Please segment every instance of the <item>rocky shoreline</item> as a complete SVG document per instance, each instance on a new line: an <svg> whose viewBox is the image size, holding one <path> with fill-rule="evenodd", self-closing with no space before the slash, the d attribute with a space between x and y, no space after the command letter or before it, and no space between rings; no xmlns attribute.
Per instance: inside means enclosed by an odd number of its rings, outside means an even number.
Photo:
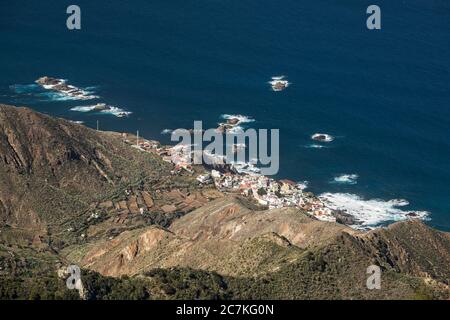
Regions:
<svg viewBox="0 0 450 320"><path fill-rule="evenodd" d="M38 84L47 90L51 90L69 98L80 100L88 100L100 98L97 96L91 94L85 90L79 88L72 85L67 84L67 81L63 79L59 79L46 76L44 76L34 81Z"/></svg>
<svg viewBox="0 0 450 320"><path fill-rule="evenodd" d="M232 130L234 130L239 127L239 126L243 121L237 117L235 117L231 116L231 117L227 119L225 123L220 123L217 129L216 128L217 132L222 133L229 133L234 131Z"/></svg>
<svg viewBox="0 0 450 320"><path fill-rule="evenodd" d="M202 165L204 173L196 177L200 184L212 184L221 192L241 195L249 198L261 205L270 209L286 207L297 207L318 220L342 223L355 229L365 231L374 229L395 221L415 219L426 219L427 215L422 212L412 211L396 211L392 219L385 219L391 214L389 210L393 211L395 206L402 206L405 201L393 200L385 202L391 206L384 212L379 212L384 220L378 223L369 222L372 218L356 214L345 205L337 205L324 195L317 196L310 192L304 191L307 187L305 183L294 182L287 179L277 180L262 175L258 167L253 163L223 163L222 157L204 152L203 156L208 157L214 165ZM153 141L143 139L139 146L139 150L160 153L164 160L174 165L174 172L178 174L185 172L191 174L196 171L191 164L194 154L189 148L181 148L177 146L160 146L150 149L144 146L154 145ZM222 127L234 128L240 124L249 121L247 117L225 115L227 120ZM334 138L326 134L317 134L319 140L327 141ZM366 210L373 201L369 200L363 205ZM374 208L374 215L378 215L376 210L384 210L379 208ZM244 147L235 145L233 150Z"/></svg>
<svg viewBox="0 0 450 320"><path fill-rule="evenodd" d="M234 164L219 164L211 166L202 165L203 173L197 176L197 181L202 185L213 184L218 191L227 194L237 194L253 200L260 205L269 209L288 207L295 207L302 210L312 217L322 221L335 222L349 226L362 231L374 229L362 226L362 222L344 210L331 208L317 196L310 192L305 191L306 185L303 183L297 183L287 179L278 180L267 177L255 172L243 172ZM165 161L173 165L173 174L187 174L192 175L195 171L190 163L191 154L186 154L186 149L177 147L161 145L158 141L140 138L138 145L133 145L134 138L125 140L131 145L145 152L156 153ZM413 213L411 213L406 216L412 219L419 217ZM231 120L231 123L237 124L239 122Z"/></svg>
<svg viewBox="0 0 450 320"><path fill-rule="evenodd" d="M320 221L310 214L316 197L291 180L274 180L260 175L217 172L198 166L188 168L177 155L177 148L131 135L97 130L22 108L0 105L0 133L5 143L0 145L3 160L0 196L1 237L0 256L0 296L9 299L35 299L41 297L74 297L78 291L65 292L67 272L63 266L78 265L85 276L81 298L101 299L100 294L114 292L110 282L115 280L121 295L106 295L104 299L135 299L134 290L139 283L142 298L181 299L186 297L212 299L219 297L234 299L308 299L367 298L374 299L422 297L448 300L449 234L435 230L417 220L398 223L369 232L359 232L341 224L351 224L344 213L335 213L336 223ZM366 267L375 264L383 269L383 287L390 291L366 289ZM282 206L270 210L254 201L253 189L261 202L273 199ZM299 195L308 202L303 209L294 204ZM213 290L209 296L199 296L199 290ZM209 276L220 282L210 287ZM419 292L416 283L423 283Z"/></svg>

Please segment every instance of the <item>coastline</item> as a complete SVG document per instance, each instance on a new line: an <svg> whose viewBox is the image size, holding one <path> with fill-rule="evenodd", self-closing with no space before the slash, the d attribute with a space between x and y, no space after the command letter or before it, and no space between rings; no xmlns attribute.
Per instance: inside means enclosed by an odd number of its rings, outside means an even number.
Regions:
<svg viewBox="0 0 450 320"><path fill-rule="evenodd" d="M237 194L248 198L265 208L270 209L289 207L297 208L318 220L343 224L360 231L368 231L387 226L397 221L418 219L426 220L429 213L417 211L404 211L402 219L396 220L392 217L392 222L372 225L367 223L371 217L367 217L368 221L360 220L350 212L334 206L326 197L335 194L324 193L319 196L307 191L307 182L297 182L287 179L275 179L259 174L256 169L241 170L243 166L250 166L250 168L256 168L252 163L240 164L230 163L232 164L216 165L212 166L200 165L204 172L195 178L202 185L213 184L217 191L226 194ZM187 146L171 145L163 145L157 140L152 140L126 133L121 133L125 143L142 152L147 152L159 155L162 160L173 165L173 174L195 174L190 162L192 155L186 154ZM401 200L391 200L386 202L393 208L405 205ZM389 210L387 208L386 213L377 212L386 216L388 221ZM232 121L233 125L238 125L240 121ZM213 155L204 153L203 156L215 157ZM369 203L375 200L368 200Z"/></svg>
<svg viewBox="0 0 450 320"><path fill-rule="evenodd" d="M347 222L352 215L355 220L363 221L361 228L370 229L374 226L383 226L394 222L412 218L419 218L427 221L431 213L424 210L430 207L425 205L406 207L403 203L417 198L402 195L400 199L392 199L389 193L377 190L379 192L365 192L363 188L357 188L349 189L348 186L359 185L359 178L374 181L372 177L366 172L355 172L351 170L345 171L328 172L326 177L321 176L319 182L314 175L306 178L314 191L315 202L320 208L324 208L325 213L319 214L324 217L329 216L328 211L340 211L339 217L343 216ZM18 94L23 90L32 96L41 94L42 89L59 97L55 100L89 100L77 95L78 90L91 94L96 93L89 87L76 87L69 84L69 80L47 77L41 77L40 83L34 83L32 88L24 84L22 89L16 89ZM75 122L83 120L87 122L90 117L104 115L113 115L126 121L134 121L130 115L131 111L97 100L84 105L71 104L68 117ZM332 129L326 129L324 133L321 128L312 128L304 137L309 137L309 141L301 144L303 148L321 150L325 153L333 152L342 136ZM250 116L245 116L238 114L221 114L221 119L218 123L217 132L226 133L235 133L250 123L256 121ZM247 163L233 163L234 168L241 173L258 173L259 169L253 160ZM294 175L297 182L302 183L304 178L298 175L292 171L281 177L289 179ZM276 204L277 200L273 196L262 200ZM172 130L164 128L160 134L169 134ZM245 146L234 145L232 149L237 150ZM80 118L71 116L76 112L80 113ZM401 194L403 190L396 190L393 194ZM317 159L316 155L308 158ZM153 138L157 133L150 134ZM72 89L75 95L71 97ZM94 96L98 99L103 99L99 96ZM96 125L90 123L91 127ZM34 87L39 87L40 91ZM193 133L193 129L188 130ZM85 113L87 117L81 114Z"/></svg>
<svg viewBox="0 0 450 320"><path fill-rule="evenodd" d="M238 193L251 198L259 204L271 208L289 207L293 206L303 210L318 219L325 221L340 222L360 230L368 230L387 225L394 222L414 218L427 220L430 212L414 210L402 210L409 202L402 199L383 200L379 199L364 199L356 194L350 193L344 193L340 191L317 193L306 192L307 186L304 181L296 182L285 179L276 180L269 177L261 176L257 158L246 162L235 162L227 164L227 174L214 174L215 178L211 178L212 168L207 173L208 177L199 177L199 181L206 180L211 180L219 191ZM79 88L69 84L67 80L44 76L36 80L34 85L55 93L72 100L85 100L100 99L100 96L95 95L86 88ZM251 117L239 114L222 114L216 132L223 134L240 132L247 124L256 121ZM69 111L85 113L111 114L119 118L128 117L132 112L101 102L84 105L72 106ZM174 165L177 171L181 167L186 169L192 155L183 154L184 150L176 150L172 148L165 153L166 160ZM323 132L317 132L309 136L313 143L304 147L317 149L332 148L331 144L337 137ZM357 185L359 176L355 173L342 173L335 176L329 183L337 185ZM224 159L211 154L203 152L202 156L215 160L219 163ZM246 145L233 144L233 153L246 148ZM170 134L173 130L165 129L160 134ZM194 129L189 129L190 134L196 133ZM279 76L272 81L281 81Z"/></svg>
<svg viewBox="0 0 450 320"><path fill-rule="evenodd" d="M322 311L313 301L363 301L408 301L450 300L450 85L450 1L357 3L222 1L145 1L132 5L117 1L68 3L11 1L2 6L3 39L0 105L0 300L40 300L139 301L150 315L159 309L167 316L209 318L225 314L276 317L291 313L286 303L302 314L305 302ZM370 29L379 22L380 30Z"/></svg>

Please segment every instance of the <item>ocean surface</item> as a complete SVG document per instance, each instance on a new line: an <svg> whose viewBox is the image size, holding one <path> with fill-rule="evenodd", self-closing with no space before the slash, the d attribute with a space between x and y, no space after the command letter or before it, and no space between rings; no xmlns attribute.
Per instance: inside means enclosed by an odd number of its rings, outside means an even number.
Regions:
<svg viewBox="0 0 450 320"><path fill-rule="evenodd" d="M349 0L319 0L315 1L207 0L183 1L168 0L104 1L33 1L15 0L0 2L0 103L30 106L41 112L83 122L93 128L99 120L100 129L133 132L168 143L171 135L161 133L166 129L191 128L194 120L203 120L205 127L217 127L224 114L240 114L256 120L243 125L254 128L280 128L280 170L277 177L309 182L309 189L377 224L398 220L402 210L429 211L429 225L450 231L450 2L446 0L375 1L382 9L382 31L369 31L366 27L366 9L373 1ZM66 79L71 84L101 97L96 100L73 100L32 84L43 75ZM79 32L66 29L66 7L75 3L81 7L82 28ZM133 113L123 118L82 108L100 101ZM268 80L283 74L292 84L283 92L272 92ZM336 137L331 143L319 143L311 140L311 134L323 132Z"/></svg>

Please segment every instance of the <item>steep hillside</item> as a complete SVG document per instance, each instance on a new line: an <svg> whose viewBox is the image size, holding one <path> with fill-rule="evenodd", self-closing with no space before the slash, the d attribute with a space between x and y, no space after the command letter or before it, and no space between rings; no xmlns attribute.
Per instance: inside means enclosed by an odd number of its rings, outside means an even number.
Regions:
<svg viewBox="0 0 450 320"><path fill-rule="evenodd" d="M186 179L174 177L170 174L171 166L161 160L159 156L139 151L124 142L125 138L119 133L96 131L81 125L35 112L29 109L0 105L0 227L7 228L0 235L6 241L21 241L39 246L44 246L50 243L55 248L62 248L68 243L84 242L88 228L104 221L121 220L117 223L109 223L107 230L116 232L154 223L165 225L173 218L169 216L163 216L154 200L159 197L154 193L177 187L189 192L195 178ZM104 228L97 228L97 237L109 236ZM142 207L146 215L139 214Z"/></svg>
<svg viewBox="0 0 450 320"><path fill-rule="evenodd" d="M70 264L78 264L83 270L82 279L86 290L84 298L97 299L156 299L200 298L247 299L450 299L450 235L430 228L420 221L412 220L369 232L359 232L340 224L319 221L294 208L263 210L251 204L248 199L222 194L210 186L200 186L193 175L171 174L172 166L153 153L140 151L126 142L136 137L110 132L102 132L35 112L29 109L0 105L0 298L17 299L71 299L80 297L65 288L63 277L58 276L58 271ZM368 290L366 286L367 268L371 264L382 268L382 290Z"/></svg>
<svg viewBox="0 0 450 320"><path fill-rule="evenodd" d="M144 272L153 268L184 267L213 271L226 275L255 275L274 270L287 261L294 260L306 249L327 243L339 232L343 230L353 233L352 229L341 225L314 220L296 209L288 208L260 211L253 211L244 206L238 198L226 197L214 201L178 219L167 229L151 227L124 233L113 239L64 250L71 260L75 260L82 265L106 275L117 276L125 274L132 275Z"/></svg>
<svg viewBox="0 0 450 320"><path fill-rule="evenodd" d="M342 225L314 220L298 210L290 208L259 211L253 211L243 206L239 199L228 197L211 202L175 221L169 229L151 227L124 233L114 239L79 247L66 248L67 258L104 275L112 276L148 274L153 269L187 268L217 273L227 282L233 298L322 299L350 299L354 298L383 299L448 298L450 273L450 235L431 229L418 220L399 223L367 233L357 232ZM371 265L381 266L383 275L381 290L368 290L366 286L367 268Z"/></svg>
<svg viewBox="0 0 450 320"><path fill-rule="evenodd" d="M324 246L308 250L297 260L275 272L259 278L233 279L231 286L237 285L233 294L245 299L254 298L299 299L450 299L449 281L450 277L450 249L449 234L430 229L418 220L410 222L401 222L384 229L377 230L367 234L351 235L346 232L338 234L334 241ZM381 266L381 290L368 290L366 286L367 275L366 270L369 265ZM416 250L410 251L410 246L416 246Z"/></svg>

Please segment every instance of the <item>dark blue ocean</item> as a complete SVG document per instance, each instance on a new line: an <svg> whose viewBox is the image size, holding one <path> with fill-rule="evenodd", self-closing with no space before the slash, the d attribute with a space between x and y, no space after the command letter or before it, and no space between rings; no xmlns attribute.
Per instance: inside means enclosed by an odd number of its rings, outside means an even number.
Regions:
<svg viewBox="0 0 450 320"><path fill-rule="evenodd" d="M58 0L48 1L0 0L0 103L29 106L44 113L81 121L94 128L98 119L101 130L138 131L146 137L168 142L170 136L160 134L163 129L192 128L194 120L203 120L206 127L216 127L223 114L242 114L256 119L247 127L280 129L280 170L277 177L309 182L309 190L318 193L328 192L354 195L366 200L405 199L411 203L402 210L422 210L430 212L429 224L450 231L450 2L446 0L398 0L394 1L336 0L303 1L211 0L180 1L168 0L104 1ZM102 98L97 101L70 101L58 99L29 85L43 75L66 79L75 86L89 88ZM133 112L127 119L93 112L85 113L70 111L71 107L104 102ZM82 13L82 30L70 32L66 27L66 7L78 3ZM370 31L366 28L366 8L371 4L380 5L382 12L382 30ZM273 92L267 82L276 75L285 75L292 85L283 92ZM311 135L317 132L329 133L337 139L321 148L311 148ZM354 174L359 176L353 184L335 182L334 178L343 174Z"/></svg>

